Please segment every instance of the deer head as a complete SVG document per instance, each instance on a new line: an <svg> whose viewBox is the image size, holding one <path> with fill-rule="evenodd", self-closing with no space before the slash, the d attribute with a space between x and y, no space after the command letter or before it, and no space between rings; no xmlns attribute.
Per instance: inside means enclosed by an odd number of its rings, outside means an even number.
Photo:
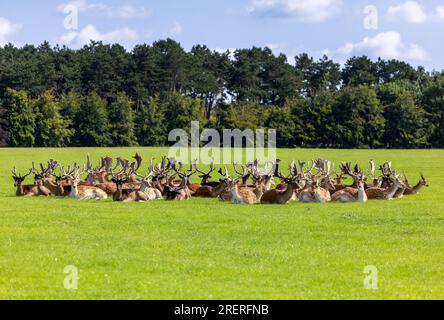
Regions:
<svg viewBox="0 0 444 320"><path fill-rule="evenodd" d="M25 175L21 175L19 172L18 174L15 165L14 167L11 172L12 172L12 177L14 181L14 186L17 187L21 186L26 178L27 177L32 173L32 169L30 169L28 173Z"/></svg>

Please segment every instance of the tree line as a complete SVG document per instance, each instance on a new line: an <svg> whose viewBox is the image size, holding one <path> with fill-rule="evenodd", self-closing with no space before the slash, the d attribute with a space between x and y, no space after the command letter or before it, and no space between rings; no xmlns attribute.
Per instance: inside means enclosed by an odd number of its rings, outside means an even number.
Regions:
<svg viewBox="0 0 444 320"><path fill-rule="evenodd" d="M109 146L167 146L168 131L177 128L190 129L190 121L200 121L203 127L221 130L225 128L253 129L264 128L277 129L278 147L387 148L444 148L444 72L428 72L422 67L415 68L403 61L379 59L375 62L365 56L353 56L342 66L325 56L317 60L304 53L295 57L295 63L290 63L284 54L276 55L268 48L239 49L233 52L217 52L203 45L197 45L187 52L174 40L168 39L136 46L130 53L119 44L107 45L95 41L78 50L58 46L52 47L46 42L37 47L29 44L19 48L9 43L0 49L0 145L18 147Z"/></svg>

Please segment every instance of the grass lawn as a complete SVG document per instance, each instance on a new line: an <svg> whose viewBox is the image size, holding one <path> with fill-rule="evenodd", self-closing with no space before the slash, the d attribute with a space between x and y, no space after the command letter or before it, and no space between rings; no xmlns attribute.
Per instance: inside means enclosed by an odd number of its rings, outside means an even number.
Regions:
<svg viewBox="0 0 444 320"><path fill-rule="evenodd" d="M0 299L418 299L444 299L444 179L443 170L444 150L421 151L417 150L378 151L370 150L278 150L278 156L286 164L292 159L328 158L337 163L343 160L358 162L367 169L370 157L378 162L393 160L393 166L405 171L411 182L416 183L422 170L431 186L417 195L394 201L372 201L365 204L305 204L294 202L284 206L238 206L211 199L193 199L188 202L115 203L111 201L80 201L63 198L16 198L10 171L15 164L21 172L30 167L31 161L42 162L51 157L63 163L84 162L88 150L95 164L100 155L131 156L138 150L145 158L166 154L166 149L146 148L118 149L0 149ZM378 290L364 290L364 268L369 265L377 266L379 273ZM64 268L74 264L79 270L78 290L64 290Z"/></svg>

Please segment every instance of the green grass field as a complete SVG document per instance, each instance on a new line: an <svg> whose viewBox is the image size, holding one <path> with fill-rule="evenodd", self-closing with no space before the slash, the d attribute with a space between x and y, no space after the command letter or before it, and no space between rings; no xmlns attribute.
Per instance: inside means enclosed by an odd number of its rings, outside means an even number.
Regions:
<svg viewBox="0 0 444 320"><path fill-rule="evenodd" d="M358 162L366 168L370 157L379 162L393 160L393 167L404 170L411 182L416 183L422 170L431 186L415 196L393 201L375 201L364 204L305 204L294 202L284 206L238 206L213 199L195 199L182 203L175 202L123 203L72 200L65 198L16 198L10 169L15 165L22 171L30 166L31 160L42 162L51 157L63 163L84 162L87 150L95 161L102 155L130 157L138 150L145 158L166 154L166 149L143 148L123 149L0 149L0 192L0 299L444 299L444 199L443 150L426 151L412 150L385 151L363 150L279 150L278 155L286 164L291 159L327 158L337 163L343 160ZM379 273L379 290L364 289L364 268L369 265L377 266ZM64 290L64 268L74 264L79 270L78 290Z"/></svg>

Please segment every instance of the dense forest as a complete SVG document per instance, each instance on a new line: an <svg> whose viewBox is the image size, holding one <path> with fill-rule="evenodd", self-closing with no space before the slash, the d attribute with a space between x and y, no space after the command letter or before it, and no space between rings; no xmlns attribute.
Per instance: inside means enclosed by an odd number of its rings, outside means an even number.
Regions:
<svg viewBox="0 0 444 320"><path fill-rule="evenodd" d="M16 147L109 146L158 146L167 145L168 132L174 128L189 129L191 120L200 120L202 126L219 130L226 128L276 128L279 147L389 148L444 148L444 72L428 72L397 60L371 60L365 56L352 57L342 66L325 56L317 60L306 54L296 56L292 65L284 54L277 56L268 48L241 49L231 52L219 53L201 45L196 45L189 51L184 50L178 42L169 39L136 46L130 53L120 45L107 45L94 41L78 50L44 44L37 47L28 45L18 48L11 44L0 48L0 145Z"/></svg>

